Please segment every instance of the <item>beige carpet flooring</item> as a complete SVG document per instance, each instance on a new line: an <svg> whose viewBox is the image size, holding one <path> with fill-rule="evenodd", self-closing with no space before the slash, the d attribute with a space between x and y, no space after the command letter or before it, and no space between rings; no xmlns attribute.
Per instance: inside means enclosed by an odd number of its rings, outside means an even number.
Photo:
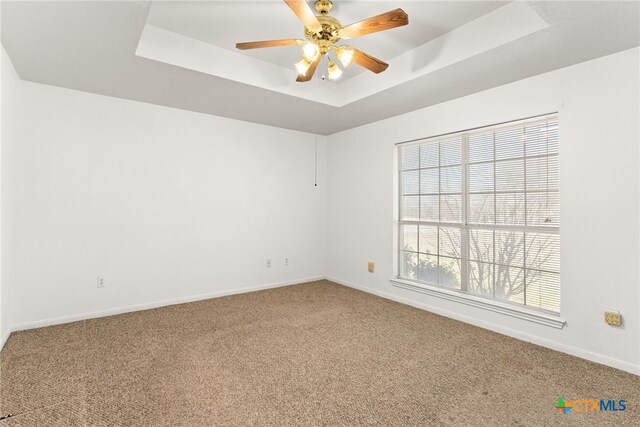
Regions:
<svg viewBox="0 0 640 427"><path fill-rule="evenodd" d="M640 425L640 377L635 376L325 281L311 283L14 333L0 354L0 414L13 413L13 417L0 421L0 426L232 426L255 425L280 426L396 425L449 426ZM559 413L553 406L559 395L566 398L626 399L630 409L621 413Z"/></svg>

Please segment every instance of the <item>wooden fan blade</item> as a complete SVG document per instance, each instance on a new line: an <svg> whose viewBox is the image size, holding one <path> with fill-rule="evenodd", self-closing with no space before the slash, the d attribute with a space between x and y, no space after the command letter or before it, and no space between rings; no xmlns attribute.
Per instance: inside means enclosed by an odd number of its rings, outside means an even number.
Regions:
<svg viewBox="0 0 640 427"><path fill-rule="evenodd" d="M396 9L386 13L373 17L364 20L347 26L342 29L342 38L347 39L361 36L394 28L406 25L408 24L408 15L401 9Z"/></svg>
<svg viewBox="0 0 640 427"><path fill-rule="evenodd" d="M316 70L318 65L322 59L322 55L318 55L318 56L315 61L310 64L310 66L305 75L298 75L297 79L295 80L298 82L305 82L310 81Z"/></svg>
<svg viewBox="0 0 640 427"><path fill-rule="evenodd" d="M314 32L322 32L322 27L309 5L305 1L301 0L284 0L287 5L289 6L302 22L304 26Z"/></svg>
<svg viewBox="0 0 640 427"><path fill-rule="evenodd" d="M302 43L302 41L298 39L285 39L281 40L277 40L261 41L237 43L235 48L243 50L261 48L277 47L284 46L297 45Z"/></svg>
<svg viewBox="0 0 640 427"><path fill-rule="evenodd" d="M354 55L353 59L355 63L377 74L378 74L384 71L388 68L389 64L386 63L363 52L354 48L352 48L354 51Z"/></svg>

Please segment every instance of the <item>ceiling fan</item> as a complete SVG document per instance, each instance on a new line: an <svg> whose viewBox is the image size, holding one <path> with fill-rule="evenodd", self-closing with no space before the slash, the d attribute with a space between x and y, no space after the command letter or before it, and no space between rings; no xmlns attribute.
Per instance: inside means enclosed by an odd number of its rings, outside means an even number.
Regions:
<svg viewBox="0 0 640 427"><path fill-rule="evenodd" d="M303 23L306 41L299 39L288 39L237 43L236 48L243 50L250 49L296 45L302 46L302 60L294 65L298 72L297 82L305 82L311 80L322 58L327 55L329 59L327 66L328 78L333 79L339 78L343 71L328 55L333 50L343 67L347 67L353 62L375 73L380 73L388 69L388 64L350 46L345 45L339 46L335 45L341 40L353 38L398 27L408 25L408 15L401 9L396 9L344 27L338 20L328 15L333 6L330 0L315 0L315 9L320 15L316 16L305 0L284 0Z"/></svg>

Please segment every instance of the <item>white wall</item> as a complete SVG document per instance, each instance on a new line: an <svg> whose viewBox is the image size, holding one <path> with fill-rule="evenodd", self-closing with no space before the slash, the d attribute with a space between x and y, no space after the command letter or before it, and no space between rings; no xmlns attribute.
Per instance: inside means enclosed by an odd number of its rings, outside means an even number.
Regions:
<svg viewBox="0 0 640 427"><path fill-rule="evenodd" d="M639 280L640 264L639 201L640 197L639 154L640 115L639 50L634 49L535 77L330 136L328 144L328 167L327 276L333 280L544 345L640 374L640 302ZM393 287L389 280L394 276L393 265L394 145L399 142L547 113L560 112L561 210L561 314L568 324L559 330L433 297ZM614 328L603 323L603 310L618 309L624 317L624 327ZM376 261L376 273L367 273L367 261Z"/></svg>
<svg viewBox="0 0 640 427"><path fill-rule="evenodd" d="M0 266L0 350L8 337L11 325L11 279L10 275L11 253L9 246L14 237L12 222L15 217L12 202L15 193L12 184L15 167L11 161L19 134L19 124L21 101L21 90L22 84L6 54L2 48L1 57L1 84L0 89L1 99L0 106L1 110L0 117L1 121L0 167Z"/></svg>
<svg viewBox="0 0 640 427"><path fill-rule="evenodd" d="M324 275L325 193L325 138L319 139L319 187L314 187L315 140L313 135L22 81L21 100L28 114L21 115L21 130L12 161L15 166L15 241L12 247L12 319L13 330L137 308L319 278ZM97 289L97 276L105 277L106 288ZM272 268L266 268L266 258L272 259Z"/></svg>

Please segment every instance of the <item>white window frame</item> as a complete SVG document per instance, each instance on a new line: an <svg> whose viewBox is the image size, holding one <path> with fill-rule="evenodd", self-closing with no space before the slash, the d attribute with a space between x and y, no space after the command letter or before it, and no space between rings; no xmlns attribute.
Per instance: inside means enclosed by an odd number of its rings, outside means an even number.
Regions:
<svg viewBox="0 0 640 427"><path fill-rule="evenodd" d="M505 315L558 329L562 329L566 322L558 313L549 312L521 305L474 295L466 292L465 288L468 278L467 265L469 261L467 238L469 227L526 232L537 231L547 232L552 231L559 233L559 227L547 227L500 225L490 225L486 226L468 223L467 219L468 215L468 143L469 133L481 130L486 131L497 128L506 129L512 124L515 128L529 123L552 117L557 119L559 114L555 112L532 117L435 136L397 143L394 153L394 191L396 195L394 199L394 277L390 280L393 286L402 289L420 293ZM401 220L400 216L403 193L401 188L402 182L401 175L403 171L401 162L400 149L411 145L420 145L431 139L452 137L462 135L462 222L460 226L462 230L461 289L455 290L406 279L400 277L401 253L401 243L402 237L400 231L401 225L412 224L438 226L447 226L446 224L427 221ZM457 227L457 223L449 226Z"/></svg>

